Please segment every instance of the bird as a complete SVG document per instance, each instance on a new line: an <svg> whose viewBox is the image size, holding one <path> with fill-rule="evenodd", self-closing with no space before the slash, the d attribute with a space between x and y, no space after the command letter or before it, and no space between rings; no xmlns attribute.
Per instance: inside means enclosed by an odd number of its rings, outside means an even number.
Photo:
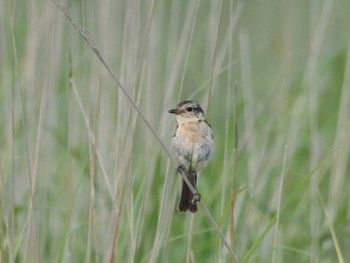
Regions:
<svg viewBox="0 0 350 263"><path fill-rule="evenodd" d="M196 203L200 200L200 196L197 190L197 179L198 173L206 167L213 154L214 148L214 144L212 128L206 119L204 112L199 104L191 100L185 100L177 104L175 108L168 111L170 113L175 115L177 121L177 125L171 144L170 151L172 159L176 167L176 172L185 175L195 190L195 193L192 192L186 182L182 179L182 188L180 201L178 207L179 212L183 213L188 210L193 213L197 212L198 208Z"/></svg>

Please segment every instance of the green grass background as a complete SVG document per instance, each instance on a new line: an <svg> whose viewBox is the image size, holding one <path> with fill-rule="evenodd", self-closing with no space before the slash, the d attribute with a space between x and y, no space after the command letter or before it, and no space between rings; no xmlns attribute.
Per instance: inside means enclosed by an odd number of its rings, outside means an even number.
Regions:
<svg viewBox="0 0 350 263"><path fill-rule="evenodd" d="M350 2L345 0L279 1L193 0L189 1L88 0L65 2L65 11L79 27L80 32L94 41L94 45L125 87L165 145L169 147L176 120L166 112L182 99L193 99L202 105L213 128L216 147L214 159L200 177L199 188L202 198L241 262L350 262L350 180L349 176L350 108ZM96 55L53 2L40 0L17 1L1 0L0 8L0 262L234 262L202 207L195 215L178 213L176 208L181 184L167 155Z"/></svg>

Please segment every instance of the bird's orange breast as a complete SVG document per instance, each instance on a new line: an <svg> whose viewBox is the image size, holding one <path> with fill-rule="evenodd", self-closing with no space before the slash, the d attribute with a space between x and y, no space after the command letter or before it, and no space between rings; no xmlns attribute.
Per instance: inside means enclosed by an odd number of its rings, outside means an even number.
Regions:
<svg viewBox="0 0 350 263"><path fill-rule="evenodd" d="M189 121L182 124L178 127L177 135L181 136L187 143L189 143L193 144L198 142L201 138L201 131L200 122L196 120L197 121Z"/></svg>

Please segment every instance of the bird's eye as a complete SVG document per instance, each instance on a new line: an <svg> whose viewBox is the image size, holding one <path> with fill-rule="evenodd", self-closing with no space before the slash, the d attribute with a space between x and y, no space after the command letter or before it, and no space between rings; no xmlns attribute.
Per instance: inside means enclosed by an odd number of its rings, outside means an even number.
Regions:
<svg viewBox="0 0 350 263"><path fill-rule="evenodd" d="M193 109L192 107L187 107L187 109L186 107L187 111L191 112Z"/></svg>

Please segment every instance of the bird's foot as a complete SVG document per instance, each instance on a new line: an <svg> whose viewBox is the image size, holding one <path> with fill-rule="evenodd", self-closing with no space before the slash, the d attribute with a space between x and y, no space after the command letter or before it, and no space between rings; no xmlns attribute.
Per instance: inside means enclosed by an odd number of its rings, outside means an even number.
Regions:
<svg viewBox="0 0 350 263"><path fill-rule="evenodd" d="M194 192L193 199L191 201L192 204L195 204L201 200L201 196L197 191L195 194Z"/></svg>

